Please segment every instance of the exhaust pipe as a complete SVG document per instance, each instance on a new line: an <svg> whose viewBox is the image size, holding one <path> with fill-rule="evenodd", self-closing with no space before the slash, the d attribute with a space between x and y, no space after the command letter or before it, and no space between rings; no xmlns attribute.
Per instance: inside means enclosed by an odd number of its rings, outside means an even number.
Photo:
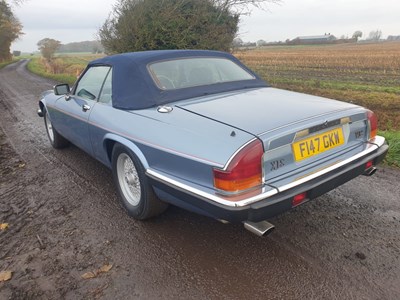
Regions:
<svg viewBox="0 0 400 300"><path fill-rule="evenodd" d="M260 237L270 233L274 230L275 226L272 224L266 221L254 222L248 221L244 221L246 222L243 222L246 229Z"/></svg>
<svg viewBox="0 0 400 300"><path fill-rule="evenodd" d="M368 176L372 176L377 170L377 168L376 167L372 167L366 170L365 171L363 174L363 175Z"/></svg>

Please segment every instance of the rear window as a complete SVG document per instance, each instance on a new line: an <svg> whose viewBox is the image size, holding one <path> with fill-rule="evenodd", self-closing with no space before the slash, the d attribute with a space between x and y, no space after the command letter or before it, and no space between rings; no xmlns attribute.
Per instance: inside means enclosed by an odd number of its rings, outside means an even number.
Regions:
<svg viewBox="0 0 400 300"><path fill-rule="evenodd" d="M185 58L183 59L178 59L153 63L148 67L154 81L158 87L164 90L170 90L221 83L255 79L254 76L232 61L224 58Z"/></svg>

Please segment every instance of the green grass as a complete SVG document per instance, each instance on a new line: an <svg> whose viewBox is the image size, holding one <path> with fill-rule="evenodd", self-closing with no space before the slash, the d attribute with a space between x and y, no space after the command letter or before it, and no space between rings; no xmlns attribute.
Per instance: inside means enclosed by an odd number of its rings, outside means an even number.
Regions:
<svg viewBox="0 0 400 300"><path fill-rule="evenodd" d="M44 66L41 62L41 58L35 57L29 61L29 62L27 66L28 70L33 73L46 78L52 79L59 82L63 83L67 83L71 85L73 85L74 84L76 80L76 76L67 74L52 74L47 72Z"/></svg>
<svg viewBox="0 0 400 300"><path fill-rule="evenodd" d="M17 59L13 59L12 61L4 62L0 63L0 69L1 69L6 66L15 62L19 60Z"/></svg>
<svg viewBox="0 0 400 300"><path fill-rule="evenodd" d="M55 56L52 60L50 64L45 61L42 58L33 56L28 64L28 68L31 72L43 77L52 79L63 83L67 83L71 85L75 83L77 77L85 68L88 63L89 62L101 56L96 54L86 53L79 55L76 53L71 53L67 54L59 54Z"/></svg>
<svg viewBox="0 0 400 300"><path fill-rule="evenodd" d="M382 92L387 93L400 94L400 87L396 86L390 86L388 87L369 84L360 84L349 82L341 82L330 80L319 80L315 79L311 80L296 79L290 78L275 78L270 79L270 83L274 85L281 84L289 84L294 86L298 86L314 88L330 89L341 90L349 90L365 92Z"/></svg>
<svg viewBox="0 0 400 300"><path fill-rule="evenodd" d="M400 131L381 131L380 130L379 135L383 135L389 144L389 152L385 159L385 163L391 166L400 167Z"/></svg>

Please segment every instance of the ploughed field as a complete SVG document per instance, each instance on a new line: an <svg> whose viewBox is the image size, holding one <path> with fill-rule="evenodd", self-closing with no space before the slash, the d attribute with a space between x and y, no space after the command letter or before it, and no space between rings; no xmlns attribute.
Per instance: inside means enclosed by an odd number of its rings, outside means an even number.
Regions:
<svg viewBox="0 0 400 300"><path fill-rule="evenodd" d="M367 107L378 114L380 130L400 130L400 42L386 42L384 43L371 43L328 45L298 46L274 46L235 52L237 57L275 87L322 96L358 104ZM63 54L56 57L50 64L42 59L37 57L32 59L28 66L31 71L40 75L72 84L89 61L99 57L99 55L85 54Z"/></svg>
<svg viewBox="0 0 400 300"><path fill-rule="evenodd" d="M371 43L330 45L298 46L274 46L236 52L235 55L274 87L312 94L355 103L366 107L377 113L381 130L400 130L400 42Z"/></svg>

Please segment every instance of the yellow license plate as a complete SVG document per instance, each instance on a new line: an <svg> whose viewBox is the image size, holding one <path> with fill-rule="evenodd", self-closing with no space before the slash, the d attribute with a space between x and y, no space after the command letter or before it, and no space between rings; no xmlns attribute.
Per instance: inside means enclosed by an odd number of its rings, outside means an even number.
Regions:
<svg viewBox="0 0 400 300"><path fill-rule="evenodd" d="M305 159L319 154L328 150L339 146L345 143L344 138L343 131L341 127L326 131L326 132L303 139L299 141L294 142L292 145L295 161L300 161Z"/></svg>

